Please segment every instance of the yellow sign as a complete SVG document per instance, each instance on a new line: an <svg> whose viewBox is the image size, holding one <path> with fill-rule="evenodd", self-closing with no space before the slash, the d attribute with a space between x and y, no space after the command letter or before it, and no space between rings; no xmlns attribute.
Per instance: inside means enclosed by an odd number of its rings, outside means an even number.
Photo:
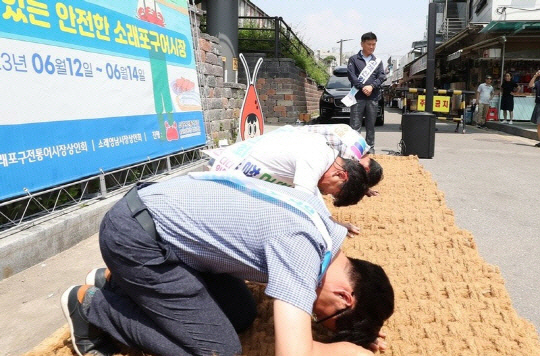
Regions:
<svg viewBox="0 0 540 356"><path fill-rule="evenodd" d="M233 71L238 71L238 58L236 58L234 57L232 61L232 66Z"/></svg>
<svg viewBox="0 0 540 356"><path fill-rule="evenodd" d="M442 112L447 113L449 112L450 104L450 97L448 96L434 96L433 99L433 112ZM420 111L425 111L425 95L419 95L418 98L417 110Z"/></svg>

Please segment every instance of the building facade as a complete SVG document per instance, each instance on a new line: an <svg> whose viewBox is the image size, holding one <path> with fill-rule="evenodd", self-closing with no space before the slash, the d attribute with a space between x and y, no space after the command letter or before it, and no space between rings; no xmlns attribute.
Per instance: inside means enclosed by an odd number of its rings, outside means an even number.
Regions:
<svg viewBox="0 0 540 356"><path fill-rule="evenodd" d="M435 87L439 89L458 89L474 91L487 75L492 75L496 94L491 103L492 107L499 108L500 86L503 80L505 72L510 72L513 80L518 84L518 90L514 97L514 121L528 121L534 105L534 95L528 87L529 81L540 66L540 0L518 0L509 2L505 0L466 0L456 1L446 0L438 1L437 18L437 37L435 79ZM425 53L409 61L403 66L402 78L392 77L392 83L397 87L424 87L427 64L427 57ZM414 104L414 98L410 96L409 104ZM473 95L465 99L469 104Z"/></svg>

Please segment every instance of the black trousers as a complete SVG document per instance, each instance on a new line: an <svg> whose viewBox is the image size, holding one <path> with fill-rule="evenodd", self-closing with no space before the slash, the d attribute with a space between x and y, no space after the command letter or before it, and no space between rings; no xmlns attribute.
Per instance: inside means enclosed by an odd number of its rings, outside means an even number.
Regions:
<svg viewBox="0 0 540 356"><path fill-rule="evenodd" d="M378 100L363 100L361 99L355 104L351 107L350 122L350 126L355 130L361 133L364 116L365 115L366 142L371 148L375 148L375 123L377 114L378 106Z"/></svg>
<svg viewBox="0 0 540 356"><path fill-rule="evenodd" d="M250 326L256 315L256 306L253 296L243 281L231 276L197 272L180 261L167 244L150 236L137 221L123 197L106 215L101 224L99 241L103 258L112 275L111 286L95 292L86 314L89 322L103 330L123 344L158 355L232 355L242 353L237 333Z"/></svg>

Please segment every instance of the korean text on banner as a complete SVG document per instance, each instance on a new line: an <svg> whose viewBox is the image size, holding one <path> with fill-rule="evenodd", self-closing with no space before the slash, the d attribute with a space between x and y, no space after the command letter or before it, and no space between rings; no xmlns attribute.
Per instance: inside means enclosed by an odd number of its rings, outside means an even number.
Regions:
<svg viewBox="0 0 540 356"><path fill-rule="evenodd" d="M204 145L206 141L187 0L143 0L21 1L0 1L0 83L11 83L0 88L0 201L93 175L110 170Z"/></svg>

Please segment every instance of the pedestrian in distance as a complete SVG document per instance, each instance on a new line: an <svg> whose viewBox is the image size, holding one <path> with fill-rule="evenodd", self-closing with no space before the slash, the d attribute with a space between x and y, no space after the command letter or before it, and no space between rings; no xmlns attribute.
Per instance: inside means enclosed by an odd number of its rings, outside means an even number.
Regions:
<svg viewBox="0 0 540 356"><path fill-rule="evenodd" d="M256 303L244 280L266 283L265 294L273 299L275 342L276 355L372 355L371 351L384 350L386 346L380 328L394 311L394 294L389 279L381 267L366 261L346 257L340 250L347 230L327 217L322 202L313 195L296 189L246 177L239 172L196 172L151 185L133 188L107 212L100 227L99 240L101 252L108 269L95 270L88 274L85 285L69 287L61 297L62 310L69 324L73 346L78 354L111 355L117 342L154 355L239 355L242 351L237 333L247 329L256 317ZM316 321L334 332L334 342L324 344L313 340L311 321Z"/></svg>
<svg viewBox="0 0 540 356"><path fill-rule="evenodd" d="M357 102L351 107L350 126L360 133L365 116L366 141L370 147L370 153L375 153L375 124L378 107L378 103L381 93L381 87L386 79L383 63L375 57L374 53L377 42L377 38L375 34L371 32L367 32L361 36L361 50L356 54L350 57L348 63L348 78L351 83L358 91L355 96ZM370 61L381 62L372 70L370 70Z"/></svg>
<svg viewBox="0 0 540 356"><path fill-rule="evenodd" d="M511 73L507 72L504 76L504 80L501 86L501 104L500 108L503 113L503 118L502 123L507 123L507 112L509 112L509 117L510 119L508 123L513 125L514 93L517 91L518 87L517 83L513 81Z"/></svg>
<svg viewBox="0 0 540 356"><path fill-rule="evenodd" d="M492 78L489 74L485 79L485 83L482 83L478 86L476 96L477 111L476 112L476 118L475 120L478 128L485 128L486 119L490 106L490 102L494 95L494 89L492 85Z"/></svg>
<svg viewBox="0 0 540 356"><path fill-rule="evenodd" d="M536 79L540 77L540 71L539 69L531 79L529 83L529 88L534 89L536 94L535 95L535 106L532 113L531 118L531 122L537 124L537 136L540 141L540 82ZM540 143L536 143L534 147L540 147Z"/></svg>

